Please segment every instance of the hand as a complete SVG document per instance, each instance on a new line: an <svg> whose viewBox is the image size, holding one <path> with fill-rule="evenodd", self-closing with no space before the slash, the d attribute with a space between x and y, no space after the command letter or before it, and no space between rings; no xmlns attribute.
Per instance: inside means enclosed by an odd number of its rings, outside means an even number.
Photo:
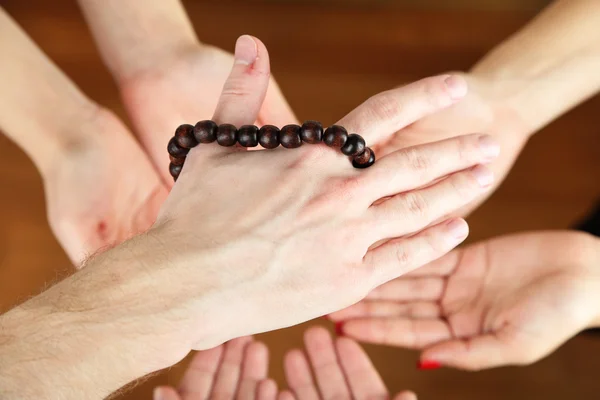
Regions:
<svg viewBox="0 0 600 400"><path fill-rule="evenodd" d="M113 114L100 110L89 120L88 124L80 127L86 134L73 148L66 152L54 166L44 173L44 185L46 193L49 223L58 240L76 266L80 266L85 259L99 250L104 250L148 229L154 222L159 209L167 195L167 190L143 151L120 121Z"/></svg>
<svg viewBox="0 0 600 400"><path fill-rule="evenodd" d="M390 399L389 393L384 383L364 350L353 340L346 338L340 338L333 341L328 332L322 327L314 327L307 330L304 337L308 359L301 350L292 350L286 355L284 363L286 378L290 390L280 392L278 400L339 399ZM410 392L402 392L394 396L393 400L416 400L416 396ZM317 384L312 380L311 369L316 379Z"/></svg>
<svg viewBox="0 0 600 400"><path fill-rule="evenodd" d="M13 20L0 7L0 51L9 61L0 65L1 85L0 128L26 152L35 163L43 177L50 225L62 246L75 264L79 265L86 258L100 249L112 246L149 228L153 223L159 208L167 194L166 189L146 155L123 124L112 113L102 110L83 94L26 36ZM30 88L25 96L24 87Z"/></svg>
<svg viewBox="0 0 600 400"><path fill-rule="evenodd" d="M176 260L168 278L154 278L158 282L168 279L172 282L152 294L179 310L203 291L211 291L214 283L219 289L211 308L187 310L185 326L175 330L183 336L172 341L200 349L237 337L293 325L353 304L379 285L445 254L466 237L467 227L461 219L447 220L443 217L487 189L492 177L483 166L471 167L490 158L488 137L471 135L399 151L382 158L370 169L359 171L349 165L347 157L322 145L306 145L295 150L247 151L215 145L200 145L189 152L186 163L149 236L157 238L161 244L148 249L145 244L132 250L153 266L159 260ZM367 142L395 131L437 108L449 105L454 101L444 88L445 77L435 77L372 98L339 122L353 131L363 132ZM255 120L268 85L268 52L260 41L253 39L254 44L244 40L237 41L236 55L257 49L252 66L235 64L213 118L217 123L228 122L238 126ZM219 340L215 343L205 341L204 337L187 335L207 330L202 320L214 320L210 330ZM409 103L399 115L383 115L377 106ZM235 319L225 321L223 315L235 315ZM211 261L198 267L201 259ZM388 242L374 248L382 239ZM369 130L357 129L369 125Z"/></svg>
<svg viewBox="0 0 600 400"><path fill-rule="evenodd" d="M308 355L308 359L301 350L292 350L286 356L284 363L287 383L290 389L278 393L276 382L267 378L268 362L268 348L262 343L253 341L247 337L233 340L222 346L197 353L193 358L178 388L166 387L157 387L154 392L154 400L174 400L227 399L292 400L344 398L369 399L388 399L389 395L385 385L367 355L354 340L346 338L337 339L334 344L328 332L322 327L312 327L305 334L305 344ZM409 392L402 392L395 396L394 400L416 400L416 396ZM311 367L317 379L317 386L311 377Z"/></svg>
<svg viewBox="0 0 600 400"><path fill-rule="evenodd" d="M276 400L278 390L276 382L267 378L269 359L268 349L263 343L254 341L251 337L243 337L231 341L212 349L199 352L193 357L177 389L170 387L157 387L154 391L154 400L193 400L216 399L239 399Z"/></svg>
<svg viewBox="0 0 600 400"><path fill-rule="evenodd" d="M568 339L587 327L598 324L600 272L600 243L598 239L582 233L566 232L541 232L509 235L480 243L455 251L429 265L376 289L363 301L347 309L331 315L346 335L363 341L424 350L421 359L424 367L440 365L472 370L517 364L530 364L548 355Z"/></svg>
<svg viewBox="0 0 600 400"><path fill-rule="evenodd" d="M196 44L189 50L166 65L157 63L155 68L151 68L131 79L124 81L120 86L124 102L141 141L167 185L172 185L172 179L168 172L169 158L164 148L177 127L183 123L190 123L211 118L229 72L234 62L234 57L229 53L212 46ZM248 123L255 123L259 126L267 124L282 126L296 122L296 118L287 103L274 79L269 78L267 94L254 121L244 121ZM268 78L270 75L270 67L262 71ZM235 62L251 63L247 60L239 59ZM253 40L248 36L244 36L242 40ZM240 53L241 59L248 56Z"/></svg>
<svg viewBox="0 0 600 400"><path fill-rule="evenodd" d="M375 147L377 153L383 155L410 146L441 140L459 135L480 132L484 132L491 135L500 146L502 154L489 165L495 174L494 188L498 187L510 170L532 131L518 111L508 106L501 91L488 79L471 74L454 75L454 82L464 79L468 83L469 91L465 98L447 109L424 118L400 130L387 140L379 142ZM454 215L465 216L494 192L490 190L465 207Z"/></svg>

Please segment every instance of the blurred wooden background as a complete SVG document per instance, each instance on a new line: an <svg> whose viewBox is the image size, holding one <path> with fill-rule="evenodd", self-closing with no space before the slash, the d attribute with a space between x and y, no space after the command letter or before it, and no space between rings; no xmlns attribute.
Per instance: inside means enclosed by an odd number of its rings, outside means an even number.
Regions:
<svg viewBox="0 0 600 400"><path fill-rule="evenodd" d="M410 80L449 70L466 69L494 45L528 21L548 0L519 0L335 1L266 0L260 1L197 1L185 2L202 40L232 51L235 38L242 33L251 33L263 39L270 49L274 73L299 117L319 118L327 122L338 118L372 94ZM600 105L600 98L594 98L547 128L532 139L507 181L493 197L470 218L472 233L470 241L518 230L568 227L582 215L600 195L600 129L596 119ZM416 391L422 399L543 399L599 399L600 336L581 335L541 362L527 368L506 368L476 373L469 373L446 370L420 372L415 369L416 353L375 346L366 347L392 392L407 388ZM46 222L42 184L38 174L27 158L4 137L0 136L0 182L3 194L0 198L0 311L37 291L59 274L55 268L68 268L68 261L52 236ZM0 3L12 14L47 54L91 96L124 116L115 87L101 62L74 0L4 0ZM262 336L272 349L271 374L282 383L281 358L286 350L301 343L302 326ZM154 384L178 381L184 367L178 366L127 393L125 399L149 399ZM282 30L276 23L293 19L314 22L311 29ZM227 30L213 29L222 20L228 20ZM311 54L309 66L303 62L306 54ZM314 97L315 92L328 93L326 97Z"/></svg>

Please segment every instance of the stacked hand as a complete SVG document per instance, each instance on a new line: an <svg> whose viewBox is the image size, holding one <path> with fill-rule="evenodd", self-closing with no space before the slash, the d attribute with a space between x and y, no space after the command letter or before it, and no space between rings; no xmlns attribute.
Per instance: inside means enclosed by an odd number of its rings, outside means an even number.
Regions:
<svg viewBox="0 0 600 400"><path fill-rule="evenodd" d="M338 323L345 335L363 341L424 350L420 356L424 366L440 365L472 370L515 364L529 364L547 355L581 330L598 325L600 313L600 255L598 239L582 233L560 232L541 232L510 235L493 239L455 251L429 265L379 287L368 295L367 299L345 310L333 314L331 318Z"/></svg>
<svg viewBox="0 0 600 400"><path fill-rule="evenodd" d="M299 349L289 351L285 358L284 367L289 390L279 391L275 382L267 378L268 364L268 350L265 345L248 337L236 339L216 348L197 353L193 358L184 376L177 389L170 387L160 387L155 389L154 400L246 399L269 400L277 400L356 399L389 399L390 395L382 380L364 351L355 341L347 338L332 339L328 332L323 328L314 327L307 330L304 337L307 356ZM402 392L393 397L394 400L416 400L416 396L409 392Z"/></svg>

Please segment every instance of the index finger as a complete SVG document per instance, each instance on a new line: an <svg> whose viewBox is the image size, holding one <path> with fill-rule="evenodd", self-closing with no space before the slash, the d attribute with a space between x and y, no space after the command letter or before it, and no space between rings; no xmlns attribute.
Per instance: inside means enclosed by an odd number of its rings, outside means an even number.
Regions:
<svg viewBox="0 0 600 400"><path fill-rule="evenodd" d="M344 126L348 131L357 132L371 145L386 139L403 128L430 114L451 106L466 96L468 90L466 81L458 75L441 75L420 80L402 87L383 92L370 98L339 121L338 125Z"/></svg>

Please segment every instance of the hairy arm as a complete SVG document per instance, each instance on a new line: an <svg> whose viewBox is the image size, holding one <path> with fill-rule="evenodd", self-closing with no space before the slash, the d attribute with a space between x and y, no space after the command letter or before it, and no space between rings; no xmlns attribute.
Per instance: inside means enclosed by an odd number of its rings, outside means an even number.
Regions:
<svg viewBox="0 0 600 400"><path fill-rule="evenodd" d="M35 297L0 316L0 399L36 399L43 398L66 399L104 398L133 380L176 363L189 351L191 344L182 336L186 329L180 329L181 320L173 310L187 301L184 297L176 299L170 294L161 295L161 286L155 282L168 282L167 263L146 262L143 248L134 243L141 240L135 240L101 255L91 261L87 267ZM146 244L152 241L144 235Z"/></svg>

